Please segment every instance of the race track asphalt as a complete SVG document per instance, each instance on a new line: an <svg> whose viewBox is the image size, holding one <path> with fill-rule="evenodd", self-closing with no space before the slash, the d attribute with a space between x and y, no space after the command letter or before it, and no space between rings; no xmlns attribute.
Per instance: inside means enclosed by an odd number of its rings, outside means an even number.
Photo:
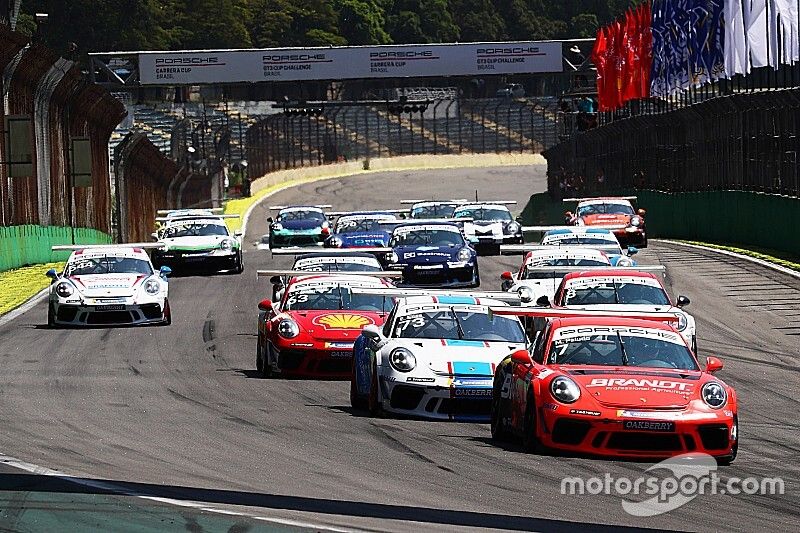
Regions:
<svg viewBox="0 0 800 533"><path fill-rule="evenodd" d="M104 480L138 494L195 501L207 507L321 526L387 531L477 528L508 530L619 530L623 527L680 530L794 530L799 523L800 381L800 280L739 259L655 242L638 256L643 263L665 263L671 292L688 295L697 321L701 356L718 355L726 362L719 376L738 389L741 442L737 462L717 470L720 477L782 477L785 495L703 495L664 515L635 517L623 511L620 495L561 495L562 477L641 477L651 463L525 454L518 447L492 444L487 424L372 419L350 409L347 382L261 380L254 374L257 302L270 294L266 281L255 278L256 268L289 267L291 258L275 258L253 245L265 231L268 204L331 203L337 210L398 207L400 198L451 197L512 197L523 207L529 194L545 188L544 167L505 167L373 174L302 185L276 194L254 210L246 233L245 274L176 277L169 284L174 323L169 327L63 330L47 330L44 302L0 328L0 454L76 476ZM29 530L23 516L31 511L30 490L37 495L35 508L67 519L72 508L37 497L46 492L69 498L104 492L68 483L54 482L5 466L0 469L0 530ZM164 504L124 497L119 517L120 531L165 510ZM500 272L516 267L519 257L481 259L483 288L496 290ZM272 527L276 524L230 518L230 531ZM188 519L172 525L197 531ZM205 530L225 530L216 522ZM108 506L112 524L116 504Z"/></svg>

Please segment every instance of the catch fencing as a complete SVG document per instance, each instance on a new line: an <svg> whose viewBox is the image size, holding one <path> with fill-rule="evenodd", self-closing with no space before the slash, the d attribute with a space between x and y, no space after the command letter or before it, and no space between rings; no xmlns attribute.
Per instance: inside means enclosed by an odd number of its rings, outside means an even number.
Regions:
<svg viewBox="0 0 800 533"><path fill-rule="evenodd" d="M264 117L247 130L246 141L250 176L257 177L277 170L338 162L404 155L482 153L538 153L557 142L559 114L553 99L520 99L500 98L475 100L455 98L428 101L384 102L329 102L287 105L281 112Z"/></svg>
<svg viewBox="0 0 800 533"><path fill-rule="evenodd" d="M583 190L595 193L609 192L621 189L649 189L670 192L705 191L748 191L800 197L800 175L798 169L798 152L800 148L800 88L733 94L713 98L675 110L617 120L579 134L543 152L548 161L548 188L555 197L566 188L569 194ZM602 184L595 180L599 170L606 177Z"/></svg>

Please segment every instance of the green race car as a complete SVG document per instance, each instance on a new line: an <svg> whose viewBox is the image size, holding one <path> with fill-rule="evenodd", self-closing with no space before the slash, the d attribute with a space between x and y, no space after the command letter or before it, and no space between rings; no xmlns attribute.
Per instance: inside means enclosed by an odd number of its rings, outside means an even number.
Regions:
<svg viewBox="0 0 800 533"><path fill-rule="evenodd" d="M177 272L182 268L200 268L215 271L223 270L241 273L244 269L241 246L241 232L231 233L221 217L210 216L203 218L170 218L154 235L159 242L164 244L165 248L153 251L152 260L156 268L167 265Z"/></svg>

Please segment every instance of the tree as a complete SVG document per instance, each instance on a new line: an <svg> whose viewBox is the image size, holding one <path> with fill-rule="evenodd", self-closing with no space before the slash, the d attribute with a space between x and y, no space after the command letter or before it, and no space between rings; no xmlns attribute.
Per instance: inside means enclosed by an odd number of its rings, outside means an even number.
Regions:
<svg viewBox="0 0 800 533"><path fill-rule="evenodd" d="M389 33L394 41L400 43L429 43L452 42L459 40L459 29L450 10L448 0L398 0L390 7L387 24Z"/></svg>
<svg viewBox="0 0 800 533"><path fill-rule="evenodd" d="M570 24L570 35L574 38L593 38L596 36L599 25L598 20L596 15L589 13L583 13L571 18Z"/></svg>
<svg viewBox="0 0 800 533"><path fill-rule="evenodd" d="M183 24L188 30L187 38L183 44L188 48L244 48L252 46L249 32L245 24L248 15L247 4L241 0L186 0L188 10L183 19Z"/></svg>
<svg viewBox="0 0 800 533"><path fill-rule="evenodd" d="M387 44L391 42L391 36L384 30L385 22L385 14L382 6L378 5L374 0L336 0L335 5L338 16L338 25L342 37L346 39L349 45Z"/></svg>
<svg viewBox="0 0 800 533"><path fill-rule="evenodd" d="M460 28L460 40L464 42L496 41L506 39L506 23L490 0L451 0L450 5L455 18Z"/></svg>

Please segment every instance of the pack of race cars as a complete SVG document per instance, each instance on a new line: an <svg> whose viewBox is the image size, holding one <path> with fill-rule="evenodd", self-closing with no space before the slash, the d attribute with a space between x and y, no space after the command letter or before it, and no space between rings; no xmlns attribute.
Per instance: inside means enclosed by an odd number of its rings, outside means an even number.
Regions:
<svg viewBox="0 0 800 533"><path fill-rule="evenodd" d="M260 376L348 380L352 407L373 415L489 422L494 440L518 439L527 451L545 449L614 457L665 457L688 452L705 452L725 464L735 459L739 445L736 391L715 376L723 364L714 356L698 362L695 319L685 311L688 297L670 298L659 278L664 266L636 264L634 244L647 245L643 210L633 211L629 197L578 199L576 214L568 213L568 226L526 228L507 211L511 201L424 200L404 201L411 208L326 213L327 206L276 206L277 216L269 219L270 233L261 240L275 254L295 257L291 269L257 271L259 278L269 278L271 296L258 304L256 367ZM63 274L52 272L49 323L66 325L170 323L167 277L173 267L200 262L235 272L243 270L240 235L228 233L221 216L211 212L166 213L155 244L75 249ZM502 274L497 291L480 290L479 259L485 253L520 254L520 269ZM524 244L525 231L543 232L538 244ZM144 249L153 248L154 269Z"/></svg>

